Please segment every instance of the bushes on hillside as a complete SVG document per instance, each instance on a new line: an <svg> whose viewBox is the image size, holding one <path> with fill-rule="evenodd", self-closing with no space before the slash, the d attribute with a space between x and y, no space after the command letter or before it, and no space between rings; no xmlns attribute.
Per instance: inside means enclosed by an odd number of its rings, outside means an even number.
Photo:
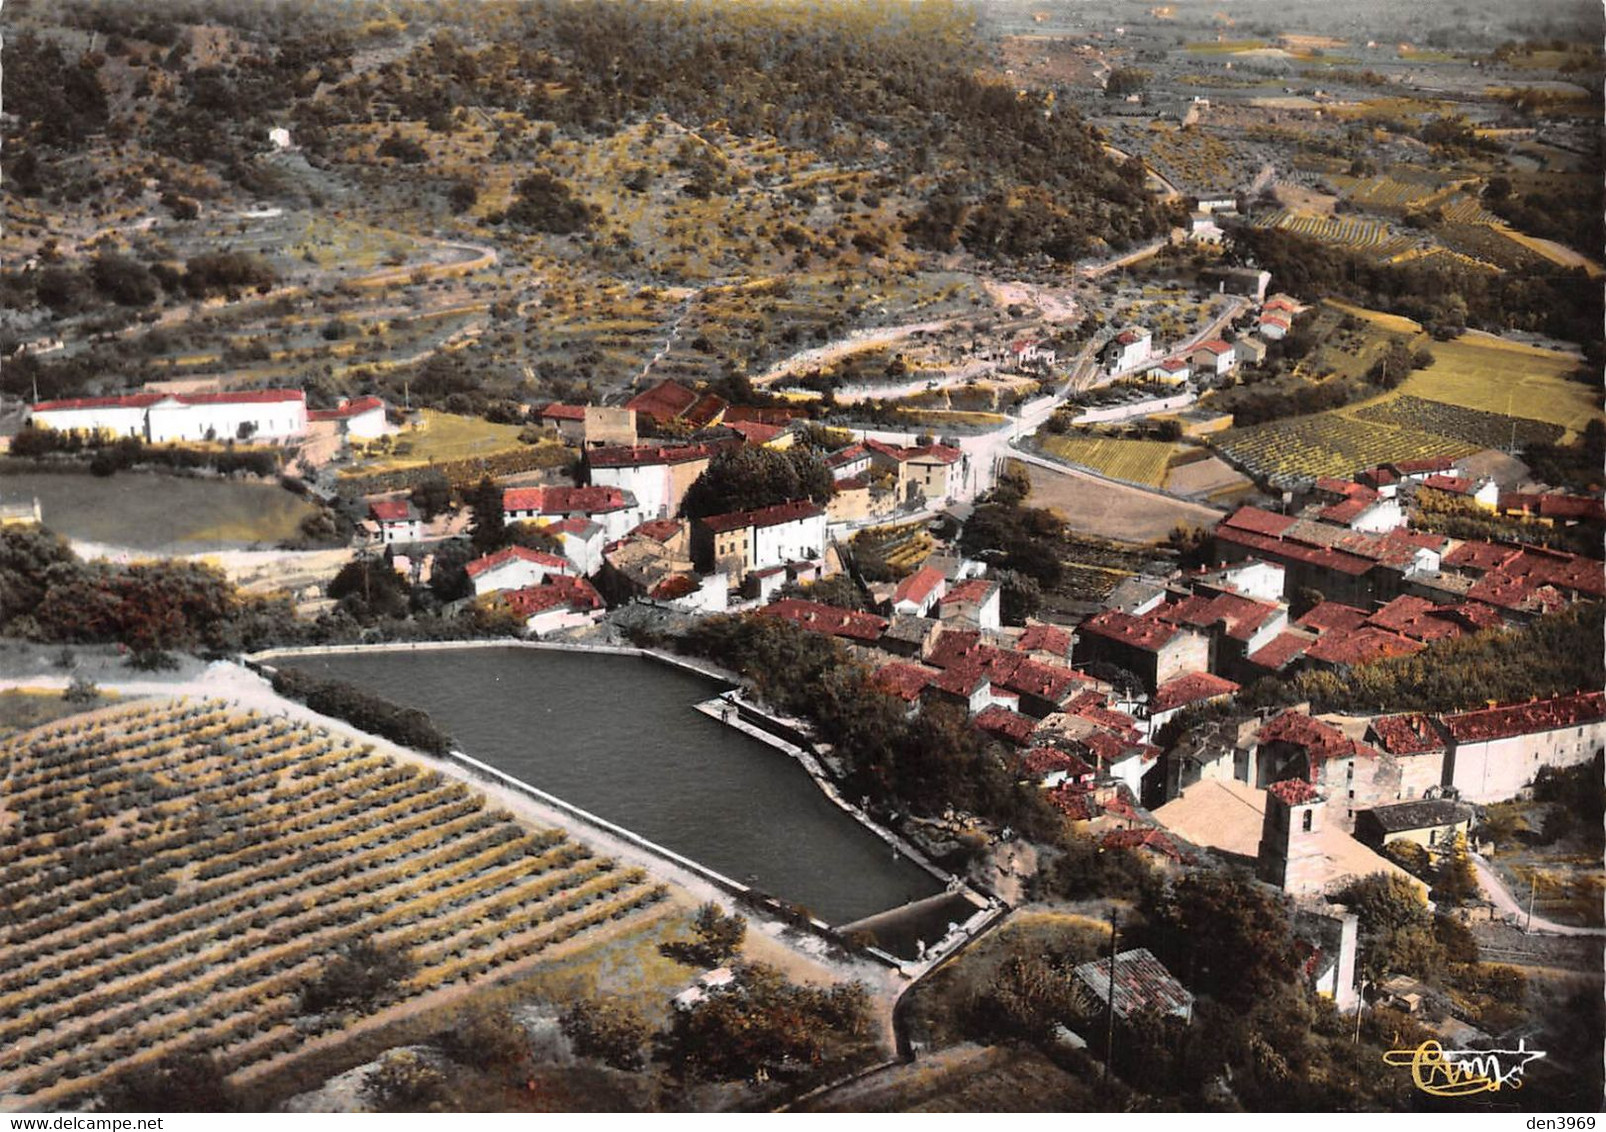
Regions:
<svg viewBox="0 0 1606 1132"><path fill-rule="evenodd" d="M419 709L401 707L341 681L326 680L295 669L280 669L273 677L273 689L279 694L298 701L315 711L341 719L364 731L381 736L398 744L437 755L445 755L451 748L451 739L436 727L428 715Z"/></svg>

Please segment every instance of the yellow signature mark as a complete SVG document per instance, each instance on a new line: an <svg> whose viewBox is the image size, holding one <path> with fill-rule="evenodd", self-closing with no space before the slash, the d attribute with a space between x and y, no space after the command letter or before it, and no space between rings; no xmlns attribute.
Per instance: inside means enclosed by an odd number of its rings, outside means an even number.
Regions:
<svg viewBox="0 0 1606 1132"><path fill-rule="evenodd" d="M1544 1056L1543 1052L1527 1050L1522 1040L1516 1050L1444 1050L1440 1043L1430 1039L1414 1049L1390 1050L1382 1056L1386 1064L1411 1067L1414 1086L1428 1095L1440 1097L1460 1097L1522 1086L1522 1076L1528 1062ZM1502 1059L1509 1056L1518 1060L1509 1065Z"/></svg>

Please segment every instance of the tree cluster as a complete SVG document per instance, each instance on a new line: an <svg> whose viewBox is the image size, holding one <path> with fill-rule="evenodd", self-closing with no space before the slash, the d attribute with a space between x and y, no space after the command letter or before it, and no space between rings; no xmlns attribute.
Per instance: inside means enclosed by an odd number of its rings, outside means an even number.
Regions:
<svg viewBox="0 0 1606 1132"><path fill-rule="evenodd" d="M717 452L706 469L688 489L682 503L681 512L684 517L693 519L736 511L752 510L798 499L807 499L823 504L830 499L834 489L832 477L817 453L804 446L781 450L751 446Z"/></svg>
<svg viewBox="0 0 1606 1132"><path fill-rule="evenodd" d="M344 720L363 731L380 736L400 745L438 755L444 755L451 750L451 739L437 728L426 713L418 709L401 707L344 682L324 679L294 668L280 668L273 675L274 692L304 704L316 712Z"/></svg>

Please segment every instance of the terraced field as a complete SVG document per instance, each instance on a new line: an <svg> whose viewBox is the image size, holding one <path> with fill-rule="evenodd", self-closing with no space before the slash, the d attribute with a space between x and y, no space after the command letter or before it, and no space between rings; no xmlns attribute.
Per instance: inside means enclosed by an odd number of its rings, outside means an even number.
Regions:
<svg viewBox="0 0 1606 1132"><path fill-rule="evenodd" d="M1362 208L1377 208L1402 212L1408 208L1425 206L1428 200L1444 186L1444 178L1428 172L1401 168L1385 174L1363 178L1337 173L1328 175L1327 180L1347 198Z"/></svg>
<svg viewBox="0 0 1606 1132"><path fill-rule="evenodd" d="M1043 439L1042 446L1045 453L1058 459L1083 466L1112 478L1155 487L1162 487L1172 461L1182 449L1179 445L1160 441L1099 437L1051 436Z"/></svg>
<svg viewBox="0 0 1606 1132"><path fill-rule="evenodd" d="M0 1092L25 1097L29 1105L59 1107L87 1100L111 1075L183 1050L209 1054L237 1081L253 1080L292 1059L313 1033L338 1044L354 1013L307 1014L299 997L340 949L364 940L409 959L411 971L369 1006L385 1013L434 991L507 970L571 938L632 915L667 895L640 873L597 858L558 830L528 830L462 784L304 726L211 702L147 701L54 722L0 744L5 773L0 818L0 902L9 912L0 932Z"/></svg>
<svg viewBox="0 0 1606 1132"><path fill-rule="evenodd" d="M1356 216L1330 217L1291 213L1286 210L1278 210L1260 217L1255 223L1257 227L1283 229L1304 237L1351 247L1374 250L1385 255L1392 255L1412 246L1412 239L1393 233L1385 222Z"/></svg>

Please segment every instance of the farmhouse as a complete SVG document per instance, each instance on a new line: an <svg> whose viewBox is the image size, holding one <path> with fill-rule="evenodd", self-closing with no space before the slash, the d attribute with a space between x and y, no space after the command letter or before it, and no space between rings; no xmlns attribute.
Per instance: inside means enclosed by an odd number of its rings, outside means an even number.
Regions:
<svg viewBox="0 0 1606 1132"><path fill-rule="evenodd" d="M1189 357L1197 381L1202 385L1207 385L1231 372L1237 364L1237 356L1232 345L1220 339L1212 339L1198 345Z"/></svg>
<svg viewBox="0 0 1606 1132"><path fill-rule="evenodd" d="M469 562L465 568L477 596L502 590L512 590L541 585L550 576L556 574L572 576L574 571L569 562L560 557L519 546L512 546Z"/></svg>
<svg viewBox="0 0 1606 1132"><path fill-rule="evenodd" d="M309 427L304 394L299 390L261 390L232 392L171 394L151 392L111 397L48 401L33 405L30 418L37 427L140 439L154 443L247 440L258 442L282 442L305 436Z"/></svg>
<svg viewBox="0 0 1606 1132"><path fill-rule="evenodd" d="M946 580L941 572L930 566L924 566L899 582L892 596L891 609L894 614L905 614L923 617L927 615L935 603L943 597L946 591Z"/></svg>
<svg viewBox="0 0 1606 1132"><path fill-rule="evenodd" d="M822 559L826 544L826 515L823 507L805 498L760 509L706 517L693 521L691 543L692 559L705 573L719 568L727 573L733 584L739 584L748 573L795 562Z"/></svg>
<svg viewBox="0 0 1606 1132"><path fill-rule="evenodd" d="M336 408L328 410L307 410L308 425L333 425L336 435L365 440L371 440L396 431L388 422L386 403L379 398L370 396L350 400L342 398Z"/></svg>
<svg viewBox="0 0 1606 1132"><path fill-rule="evenodd" d="M370 518L377 526L380 541L387 544L415 542L422 537L423 526L421 517L411 502L405 499L371 501L369 508Z"/></svg>
<svg viewBox="0 0 1606 1132"><path fill-rule="evenodd" d="M1152 336L1149 330L1140 327L1122 330L1105 346L1103 358L1107 372L1114 373L1130 369L1148 360L1153 351Z"/></svg>
<svg viewBox="0 0 1606 1132"><path fill-rule="evenodd" d="M513 613L525 622L527 632L538 637L562 630L594 624L606 611L602 596L584 579L554 573L542 584L503 592L501 596Z"/></svg>
<svg viewBox="0 0 1606 1132"><path fill-rule="evenodd" d="M897 498L902 501L924 500L934 502L944 501L956 495L961 488L965 457L960 449L942 444L935 444L917 447L901 447L872 439L864 442L873 466L893 471L896 475Z"/></svg>
<svg viewBox="0 0 1606 1132"><path fill-rule="evenodd" d="M539 410L538 417L540 423L557 431L564 443L577 446L583 444L585 440L586 407L582 405L567 405L560 402L551 402Z"/></svg>

